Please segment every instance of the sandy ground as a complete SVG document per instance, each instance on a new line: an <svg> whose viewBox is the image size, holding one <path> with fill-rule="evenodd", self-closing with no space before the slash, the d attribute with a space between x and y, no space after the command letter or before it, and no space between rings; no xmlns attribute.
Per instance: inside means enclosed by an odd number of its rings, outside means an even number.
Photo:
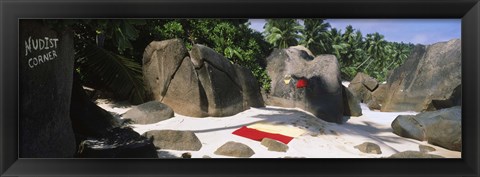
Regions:
<svg viewBox="0 0 480 177"><path fill-rule="evenodd" d="M415 151L419 151L419 145L427 145L437 149L430 154L435 154L450 158L461 158L461 152L452 151L420 141L400 137L392 133L390 125L393 120L399 115L417 114L414 112L381 112L369 110L363 103L362 106L363 115L359 117L350 117L346 123L342 124L329 123L317 118L311 114L300 109L294 108L285 108L270 106L262 108L253 108L229 117L218 117L196 118L176 114L173 118L153 124L143 125L133 124L132 128L140 134L152 130L163 130L168 129L193 131L202 143L202 148L198 151L191 151L159 150L159 157L164 158L173 158L180 157L183 152L190 152L193 158L201 158L207 156L214 158L230 158L226 156L215 155L214 152L220 146L229 141L233 141L243 143L253 149L255 153L251 158L270 158L293 157L320 158L374 158L387 157L395 153L410 150ZM232 134L232 132L243 126L247 126L260 121L265 121L283 124L307 130L305 134L295 138L288 144L289 148L287 152L279 152L269 151L257 141L252 140ZM108 111L120 118L122 114L132 108L128 104L122 103L113 103L106 100L97 100L98 105ZM353 147L365 142L373 142L381 147L382 154L366 154Z"/></svg>
<svg viewBox="0 0 480 177"><path fill-rule="evenodd" d="M392 133L391 122L399 115L413 115L417 112L382 112L369 110L365 104L361 104L363 115L359 117L344 117L349 120L343 124L329 123L317 118L310 113L297 108L284 108L272 106L267 106L263 108L253 108L229 117L217 117L195 118L176 114L173 118L153 124L143 125L135 124L131 125L134 130L141 134L151 130L186 130L194 132L202 143L202 148L198 151L181 151L160 149L158 153L160 158L178 158L183 153L188 152L192 154L192 158L200 158L207 156L214 158L232 158L227 156L215 155L214 151L223 144L229 141L239 142L247 145L254 150L255 154L250 158L280 158L284 157L327 158L376 158L387 157L395 153L410 150L419 152L419 145L427 145L433 147L437 150L429 153L440 155L449 158L461 158L461 152L451 151L428 143L401 137ZM232 132L243 126L247 126L262 121L286 125L306 130L304 134L295 138L288 144L289 148L287 152L268 151L260 142L252 140L232 134ZM122 119L122 114L133 107L125 102L114 102L103 99L96 100L96 104L113 114L117 118ZM369 154L361 152L353 147L365 142L371 142L380 146L382 154ZM349 82L345 81L341 83L348 88Z"/></svg>

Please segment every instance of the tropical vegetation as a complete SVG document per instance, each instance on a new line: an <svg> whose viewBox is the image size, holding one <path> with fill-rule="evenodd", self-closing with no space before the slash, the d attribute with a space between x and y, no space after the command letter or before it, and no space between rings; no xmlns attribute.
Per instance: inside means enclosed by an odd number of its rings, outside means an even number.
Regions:
<svg viewBox="0 0 480 177"><path fill-rule="evenodd" d="M75 40L75 71L84 85L114 93L117 99L128 99L132 103L137 104L145 102L145 91L142 78L142 57L144 49L151 41L175 38L182 39L189 49L195 44L203 44L223 55L233 63L243 66L252 71L264 90L269 91L270 81L265 69L266 65L265 60L274 48L286 48L297 45L302 45L309 49L314 55L325 54L333 54L339 59L343 79L350 80L359 72L363 72L381 81L385 80L388 72L402 64L411 51L413 44L390 42L386 41L383 35L376 33L363 35L360 31L348 25L344 30L331 27L325 19L267 19L263 33L252 30L247 19L97 19L91 20L86 19L82 20L45 20L51 24L71 29L74 33Z"/></svg>
<svg viewBox="0 0 480 177"><path fill-rule="evenodd" d="M266 65L264 61L273 48L269 43L263 40L262 34L250 29L246 19L231 20L219 19L146 19L124 20L101 19L97 20L74 20L64 22L72 28L75 34L76 63L75 64L76 72L81 75L83 84L89 86L113 92L118 99L127 99L134 103L145 103L145 92L142 77L142 57L144 49L150 42L175 38L182 39L189 49L195 44L201 44L210 47L226 57L230 62L243 66L252 71L262 87L268 90L270 81L265 70Z"/></svg>
<svg viewBox="0 0 480 177"><path fill-rule="evenodd" d="M305 19L301 20L289 19L269 19L264 27L265 40L274 46L280 48L287 48L291 46L300 44L309 49L314 55L325 54L332 54L336 56L339 61L343 80L350 80L359 72L363 72L375 78L380 81L385 81L389 71L397 67L405 61L414 45L409 44L386 41L383 35L376 33L368 34L364 36L360 30L356 30L350 25L346 27L343 33L341 29L333 28L323 19ZM303 21L303 25L299 24Z"/></svg>

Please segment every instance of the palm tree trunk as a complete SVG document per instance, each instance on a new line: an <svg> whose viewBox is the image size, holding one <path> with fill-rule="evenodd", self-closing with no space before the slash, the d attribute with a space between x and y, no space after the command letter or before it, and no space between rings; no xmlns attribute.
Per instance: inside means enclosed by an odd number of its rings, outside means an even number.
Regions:
<svg viewBox="0 0 480 177"><path fill-rule="evenodd" d="M390 69L391 68L389 67L395 63L395 60L393 61L386 67L388 71Z"/></svg>
<svg viewBox="0 0 480 177"><path fill-rule="evenodd" d="M370 57L369 56L367 60L366 60L358 66L355 68L358 69L364 64L372 58Z"/></svg>
<svg viewBox="0 0 480 177"><path fill-rule="evenodd" d="M366 71L372 62L373 61L369 62L367 66L365 67L364 71Z"/></svg>

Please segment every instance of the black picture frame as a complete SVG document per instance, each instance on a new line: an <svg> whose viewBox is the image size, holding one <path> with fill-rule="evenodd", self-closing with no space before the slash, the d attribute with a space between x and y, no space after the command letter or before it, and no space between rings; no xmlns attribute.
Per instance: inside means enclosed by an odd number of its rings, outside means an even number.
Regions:
<svg viewBox="0 0 480 177"><path fill-rule="evenodd" d="M207 176L409 176L479 176L479 170L479 103L479 93L480 25L480 4L478 0L325 0L216 0L201 0L125 1L63 0L17 1L1 0L0 5L1 30L0 69L0 175L5 176ZM18 20L23 18L158 18L312 18L316 17L327 18L462 18L462 67L463 99L462 116L463 142L462 159L287 159L134 159L18 159Z"/></svg>

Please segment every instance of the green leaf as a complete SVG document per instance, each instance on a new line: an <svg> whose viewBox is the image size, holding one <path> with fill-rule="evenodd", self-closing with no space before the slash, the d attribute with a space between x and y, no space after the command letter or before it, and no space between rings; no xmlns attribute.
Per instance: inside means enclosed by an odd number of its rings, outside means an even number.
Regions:
<svg viewBox="0 0 480 177"><path fill-rule="evenodd" d="M79 64L83 75L87 80L97 82L103 85L114 92L120 99L128 99L133 104L137 104L145 102L145 89L143 84L142 69L140 65L131 59L122 56L98 47L95 45L89 45L76 56L85 59Z"/></svg>

